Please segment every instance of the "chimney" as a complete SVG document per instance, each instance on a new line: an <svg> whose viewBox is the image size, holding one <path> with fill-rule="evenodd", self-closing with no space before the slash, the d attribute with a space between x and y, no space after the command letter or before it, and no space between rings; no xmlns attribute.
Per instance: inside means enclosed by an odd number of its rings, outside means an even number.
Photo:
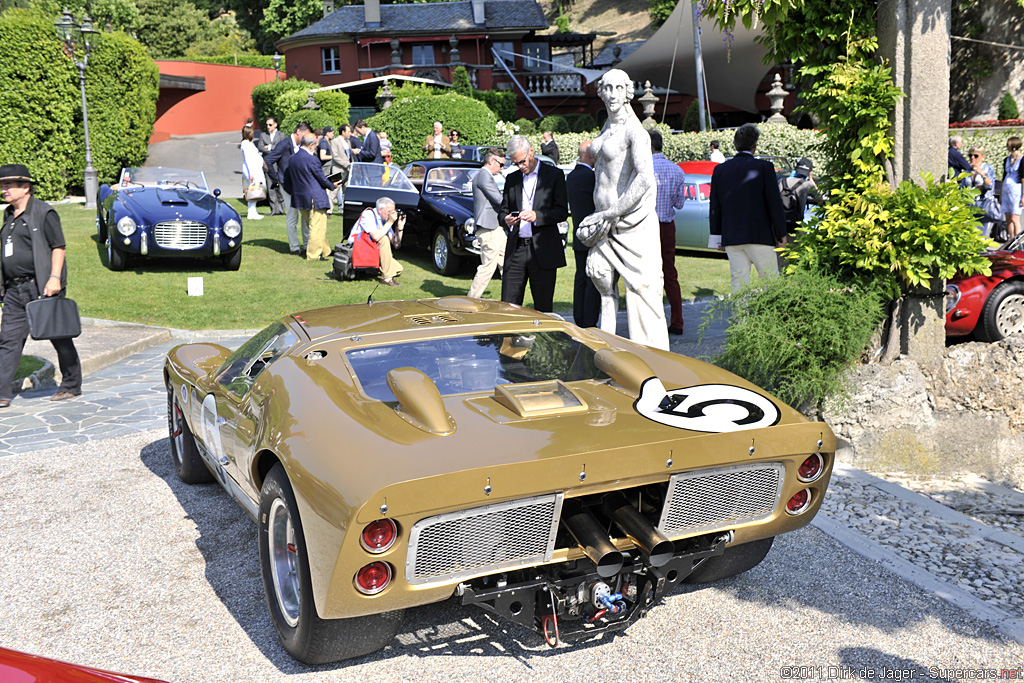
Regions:
<svg viewBox="0 0 1024 683"><path fill-rule="evenodd" d="M472 0L472 5L474 21L477 26L482 26L486 23L484 7L484 0Z"/></svg>
<svg viewBox="0 0 1024 683"><path fill-rule="evenodd" d="M335 11L335 4L334 0L322 0L323 13L324 19Z"/></svg>
<svg viewBox="0 0 1024 683"><path fill-rule="evenodd" d="M364 10L365 22L365 28L380 28L381 23L380 0L365 0Z"/></svg>

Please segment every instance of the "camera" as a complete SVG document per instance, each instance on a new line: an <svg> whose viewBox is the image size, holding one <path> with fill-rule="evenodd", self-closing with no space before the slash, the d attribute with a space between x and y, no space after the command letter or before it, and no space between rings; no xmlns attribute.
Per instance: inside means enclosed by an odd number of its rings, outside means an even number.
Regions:
<svg viewBox="0 0 1024 683"><path fill-rule="evenodd" d="M395 213L397 218L401 218L406 216L406 214L404 210L400 209L396 209Z"/></svg>

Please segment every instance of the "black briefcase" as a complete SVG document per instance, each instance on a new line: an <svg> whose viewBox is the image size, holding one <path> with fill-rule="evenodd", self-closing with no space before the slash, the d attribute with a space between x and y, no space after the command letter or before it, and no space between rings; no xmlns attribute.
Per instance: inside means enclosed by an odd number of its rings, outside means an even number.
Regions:
<svg viewBox="0 0 1024 683"><path fill-rule="evenodd" d="M73 338L81 335L81 323L78 308L76 302L67 298L51 297L44 297L30 302L26 306L26 312L28 319L30 336L35 340L49 340Z"/></svg>

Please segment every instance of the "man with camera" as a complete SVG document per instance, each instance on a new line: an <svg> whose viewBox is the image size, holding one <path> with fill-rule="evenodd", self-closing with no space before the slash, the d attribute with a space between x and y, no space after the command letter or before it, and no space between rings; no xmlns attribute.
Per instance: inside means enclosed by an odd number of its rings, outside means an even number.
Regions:
<svg viewBox="0 0 1024 683"><path fill-rule="evenodd" d="M393 257L393 250L400 246L406 220L405 213L397 210L393 199L385 196L378 199L374 208L368 208L363 211L352 230L348 242L353 245L353 261L355 265L356 241L362 239L363 232L376 244L379 254L380 283L389 286L401 286L395 279L403 273L403 267Z"/></svg>

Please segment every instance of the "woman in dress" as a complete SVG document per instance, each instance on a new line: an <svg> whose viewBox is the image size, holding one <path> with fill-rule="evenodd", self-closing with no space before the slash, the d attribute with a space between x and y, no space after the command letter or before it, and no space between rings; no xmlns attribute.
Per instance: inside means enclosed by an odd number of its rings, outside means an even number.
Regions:
<svg viewBox="0 0 1024 683"><path fill-rule="evenodd" d="M248 124L242 128L242 141L240 147L243 156L242 165L242 173L246 187L254 184L262 186L264 190L264 197L266 197L267 182L263 166L263 159L253 141L253 127ZM261 220L262 216L258 213L256 208L257 200L249 200L247 196L248 212L247 219L254 220Z"/></svg>
<svg viewBox="0 0 1024 683"><path fill-rule="evenodd" d="M1007 144L1008 155L1004 161L1004 172L1001 199L1001 208L1006 220L1007 239L1013 239L1020 231L1020 217L1022 204L1021 171L1021 138L1014 136L1008 139Z"/></svg>
<svg viewBox="0 0 1024 683"><path fill-rule="evenodd" d="M972 146L968 151L968 158L972 168L972 173L966 180L967 186L980 189L975 205L984 210L988 203L996 200L991 196L994 188L995 176L994 169L984 161L986 154L983 146ZM981 232L987 237L992 236L992 230L995 220L983 214L979 219Z"/></svg>

